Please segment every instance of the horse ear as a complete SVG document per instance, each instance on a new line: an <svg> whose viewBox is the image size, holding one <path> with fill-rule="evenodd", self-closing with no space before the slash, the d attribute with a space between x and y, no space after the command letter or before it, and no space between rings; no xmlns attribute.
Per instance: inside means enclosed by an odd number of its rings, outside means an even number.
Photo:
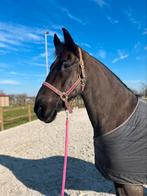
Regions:
<svg viewBox="0 0 147 196"><path fill-rule="evenodd" d="M70 50L75 54L78 56L78 48L74 41L73 40L69 32L64 28L62 28L63 33L65 42L65 44L69 50Z"/></svg>
<svg viewBox="0 0 147 196"><path fill-rule="evenodd" d="M69 32L64 28L62 28L65 42L65 45L70 46L76 45L75 44Z"/></svg>
<svg viewBox="0 0 147 196"><path fill-rule="evenodd" d="M61 43L61 42L57 35L56 34L55 32L54 37L54 45L56 49L57 49L57 48Z"/></svg>

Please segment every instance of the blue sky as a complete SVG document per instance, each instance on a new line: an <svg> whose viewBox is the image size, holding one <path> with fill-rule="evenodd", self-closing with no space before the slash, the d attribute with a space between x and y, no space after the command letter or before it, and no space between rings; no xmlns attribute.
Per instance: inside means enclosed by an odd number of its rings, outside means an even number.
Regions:
<svg viewBox="0 0 147 196"><path fill-rule="evenodd" d="M61 29L63 27L67 28L72 35L76 43L105 64L116 74L120 77L120 79L130 87L137 90L141 89L147 81L147 60L146 56L147 50L147 5L146 0L137 1L139 0L121 0L117 1L111 0L76 0L72 1L64 0L30 0L1 0L0 7L0 90L3 90L6 94L26 93L29 95L35 95L46 76L44 50L44 34L45 30L50 32L48 39L49 51L49 64L53 63L54 55L53 36L56 32L63 40Z"/></svg>

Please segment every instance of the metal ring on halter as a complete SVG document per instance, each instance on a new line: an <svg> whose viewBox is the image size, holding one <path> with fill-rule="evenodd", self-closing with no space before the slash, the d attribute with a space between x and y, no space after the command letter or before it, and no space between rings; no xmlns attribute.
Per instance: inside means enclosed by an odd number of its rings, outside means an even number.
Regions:
<svg viewBox="0 0 147 196"><path fill-rule="evenodd" d="M68 100L68 96L64 91L60 96L60 97L63 101L67 101Z"/></svg>

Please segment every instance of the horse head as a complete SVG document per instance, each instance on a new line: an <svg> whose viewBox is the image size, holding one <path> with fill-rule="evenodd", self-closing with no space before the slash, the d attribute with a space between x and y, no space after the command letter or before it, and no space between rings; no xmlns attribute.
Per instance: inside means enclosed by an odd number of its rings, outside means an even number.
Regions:
<svg viewBox="0 0 147 196"><path fill-rule="evenodd" d="M79 79L79 81L80 85L76 85L76 87L72 91L68 97L66 96L67 101L68 101L74 98L82 93L82 89L81 86L83 82L84 76L83 71L81 66L82 56L82 52L80 48L76 45L68 31L64 28L63 29L64 39L64 43L63 44L55 33L54 36L54 42L56 57L55 61L54 61L50 67L50 71L45 81L45 84L48 84L54 88L61 92L67 92L70 87ZM47 123L48 123L54 120L56 116L57 112L64 108L66 109L66 105L64 99L56 93L47 87L47 85L42 85L36 97L34 110L38 118L43 121Z"/></svg>

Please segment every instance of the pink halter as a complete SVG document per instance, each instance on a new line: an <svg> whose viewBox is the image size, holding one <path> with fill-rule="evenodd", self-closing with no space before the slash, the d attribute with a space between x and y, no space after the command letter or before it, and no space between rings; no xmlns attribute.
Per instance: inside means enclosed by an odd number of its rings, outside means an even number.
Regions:
<svg viewBox="0 0 147 196"><path fill-rule="evenodd" d="M81 70L81 76L79 76L79 77L73 85L65 92L63 92L58 89L49 83L47 82L45 82L42 84L51 90L56 94L59 96L60 96L61 99L65 104L66 109L69 111L70 114L72 111L72 109L68 101L68 96L75 90L77 86L81 83L82 91L84 90L85 84L85 70L84 63L82 57L81 49L79 48L78 47L80 59L80 65L79 63Z"/></svg>

